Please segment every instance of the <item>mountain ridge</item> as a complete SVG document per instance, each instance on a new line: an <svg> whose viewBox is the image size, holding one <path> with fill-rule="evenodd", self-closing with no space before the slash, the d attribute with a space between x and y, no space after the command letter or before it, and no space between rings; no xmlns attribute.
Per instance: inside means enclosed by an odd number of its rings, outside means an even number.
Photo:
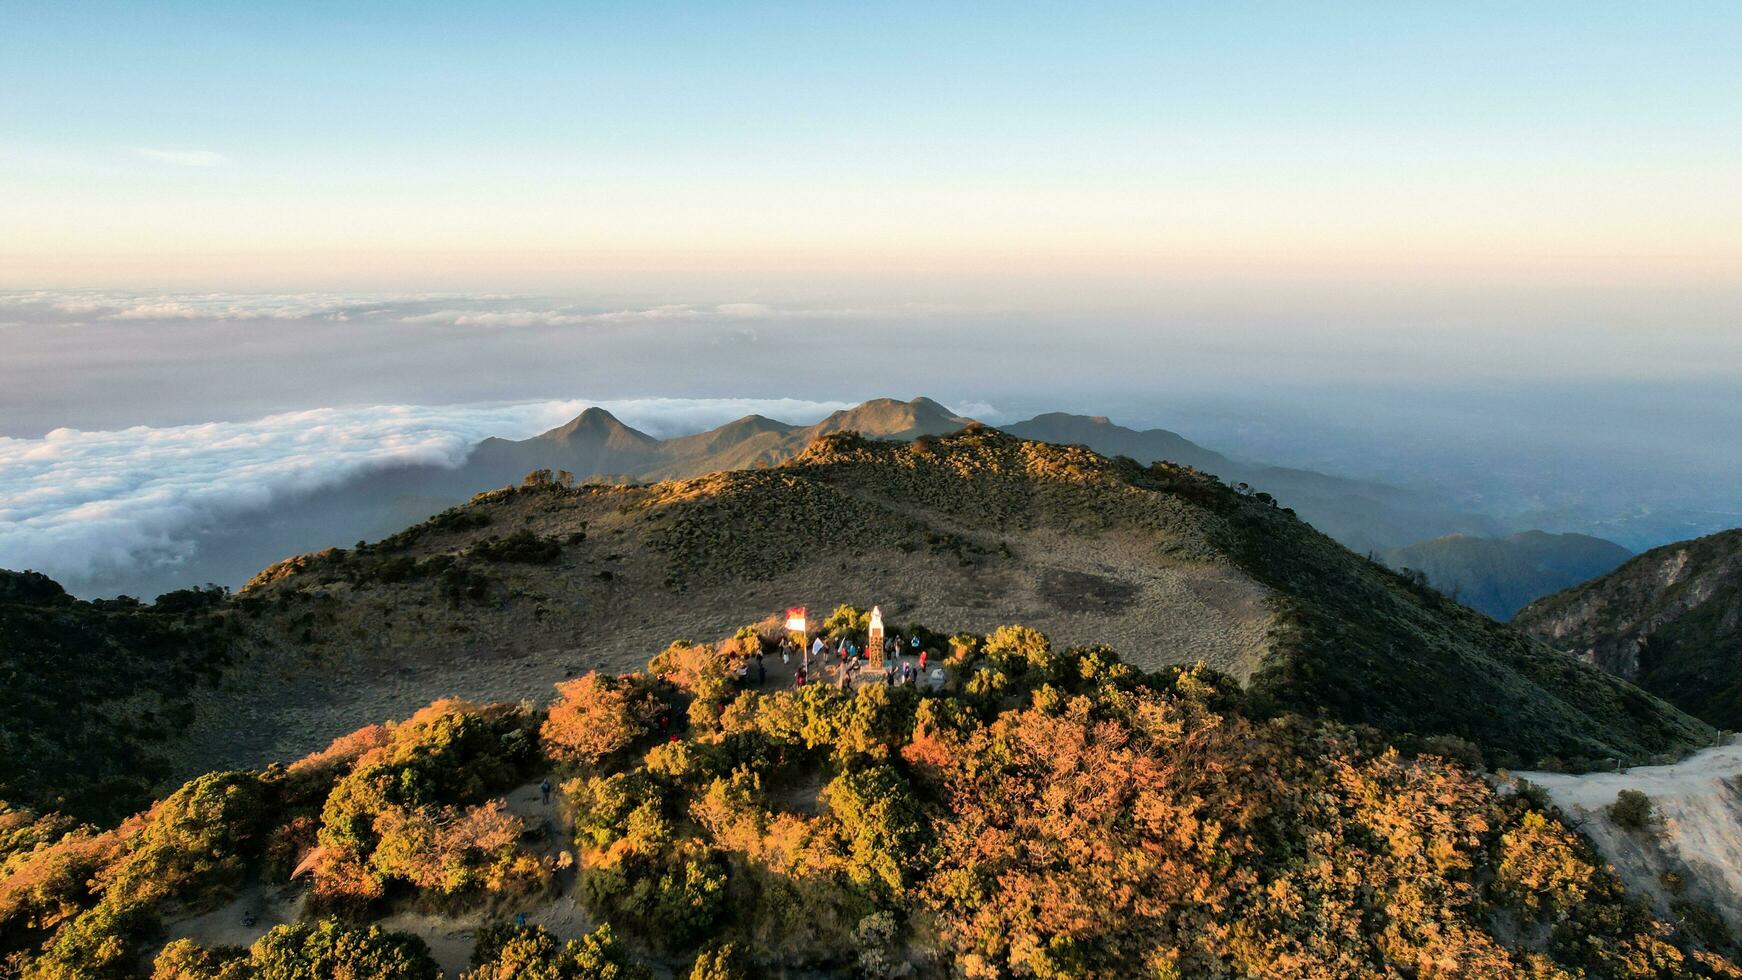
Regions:
<svg viewBox="0 0 1742 980"><path fill-rule="evenodd" d="M1605 575L1535 601L1514 616L1515 624L1557 647L1632 681L1711 723L1731 730L1742 729L1742 528L1650 549Z"/></svg>
<svg viewBox="0 0 1742 980"><path fill-rule="evenodd" d="M921 435L942 435L977 423L922 395L909 400L873 399L806 426L749 415L706 431L661 440L626 425L603 409L590 408L565 424L524 440L483 439L457 468L429 465L388 467L280 503L245 522L206 528L172 583L217 581L237 586L264 565L282 556L389 535L435 511L464 502L475 493L512 483L534 470L566 471L579 481L630 483L694 477L711 472L774 466L801 453L818 436L849 429L870 437L908 439ZM1105 455L1127 455L1144 463L1165 459L1202 469L1235 484L1244 482L1271 495L1358 553L1408 544L1452 531L1498 533L1493 521L1465 513L1417 492L1303 470L1240 463L1164 429L1133 430L1095 416L1049 413L1005 427L1027 439L1082 444ZM105 589L148 595L174 587L162 573L143 571L115 578Z"/></svg>
<svg viewBox="0 0 1742 980"><path fill-rule="evenodd" d="M356 671L401 670L404 649L440 677L499 700L528 696L520 678L491 668L505 658L537 673L632 662L643 636L710 632L797 602L819 609L872 596L893 617L957 622L972 630L1020 620L1076 643L1126 648L1143 668L1200 660L1248 682L1255 695L1279 708L1421 736L1466 739L1496 761L1596 765L1606 758L1646 758L1709 742L1713 732L1645 694L1349 552L1287 511L1188 468L1104 458L1082 448L1024 441L983 426L899 444L837 431L781 465L647 485L568 486L547 482L496 491L365 549L301 556L262 572L237 602L256 618L265 651ZM333 672L330 686L302 700L343 703L359 695ZM249 708L218 699L201 713L218 719ZM334 725L316 707L302 728L332 734ZM263 703L285 700L270 684L257 693ZM377 703L389 715L405 702Z"/></svg>

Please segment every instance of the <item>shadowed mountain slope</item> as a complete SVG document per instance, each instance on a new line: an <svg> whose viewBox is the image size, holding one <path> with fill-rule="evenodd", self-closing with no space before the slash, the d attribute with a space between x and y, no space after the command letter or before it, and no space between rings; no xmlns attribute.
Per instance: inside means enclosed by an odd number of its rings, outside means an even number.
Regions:
<svg viewBox="0 0 1742 980"><path fill-rule="evenodd" d="M1742 729L1742 528L1648 550L1601 577L1533 602L1514 617L1515 624L1560 648L1630 680L1711 723L1731 730Z"/></svg>
<svg viewBox="0 0 1742 980"><path fill-rule="evenodd" d="M632 665L669 635L711 636L790 604L823 611L841 602L881 603L893 621L950 621L975 630L1014 620L1041 627L1066 644L1113 644L1145 668L1200 660L1248 682L1261 703L1404 733L1465 738L1499 762L1638 758L1707 743L1714 733L1660 701L1353 554L1283 510L1186 468L1107 459L1080 448L1028 442L983 427L896 444L836 432L783 466L642 486L540 484L495 491L370 547L295 558L263 572L236 602L269 666L213 698L201 715L205 744L191 756L201 768L283 756L345 730L357 718L390 714L444 693L510 699L537 695L567 672ZM227 721L239 715L263 718L262 728L239 735Z"/></svg>
<svg viewBox="0 0 1742 980"><path fill-rule="evenodd" d="M1610 571L1633 555L1626 548L1601 538L1579 534L1552 534L1540 531L1528 531L1497 539L1463 535L1450 535L1384 552L1381 557L1391 568L1417 570L1426 576L1430 585L1468 605L1499 620L1505 620L1533 600Z"/></svg>

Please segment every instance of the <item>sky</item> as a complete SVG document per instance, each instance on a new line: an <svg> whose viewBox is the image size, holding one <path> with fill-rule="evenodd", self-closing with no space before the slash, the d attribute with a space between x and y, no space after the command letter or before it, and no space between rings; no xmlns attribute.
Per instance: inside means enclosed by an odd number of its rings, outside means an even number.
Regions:
<svg viewBox="0 0 1742 980"><path fill-rule="evenodd" d="M634 3L7 3L0 18L0 567L45 554L73 567L105 555L178 554L187 528L393 461L448 458L482 434L522 435L578 404L636 405L653 428L692 431L746 404L782 405L793 422L866 397L927 395L992 422L1060 408L1173 429L1227 454L1430 488L1522 527L1600 531L1637 548L1742 521L1742 95L1742 5L1731 3Z"/></svg>
<svg viewBox="0 0 1742 980"><path fill-rule="evenodd" d="M1428 293L1486 306L1527 291L1534 301L1571 303L1593 288L1629 308L1663 304L1693 318L1735 301L1742 250L1742 9L1731 3L725 4L171 3L9 3L0 53L0 286L275 288L584 290L625 300L740 302L750 295L1121 309L1203 301L1259 286L1315 306L1343 288L1376 310Z"/></svg>

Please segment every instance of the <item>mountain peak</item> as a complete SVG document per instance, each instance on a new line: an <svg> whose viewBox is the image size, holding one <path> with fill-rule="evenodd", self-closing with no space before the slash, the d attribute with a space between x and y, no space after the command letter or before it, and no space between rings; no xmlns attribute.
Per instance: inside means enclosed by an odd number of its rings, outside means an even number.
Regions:
<svg viewBox="0 0 1742 980"><path fill-rule="evenodd" d="M904 402L891 398L870 399L851 408L835 412L808 430L808 435L812 438L843 430L853 430L872 438L904 440L924 435L940 435L958 431L975 421L958 415L934 400L921 396Z"/></svg>
<svg viewBox="0 0 1742 980"><path fill-rule="evenodd" d="M604 439L617 442L656 444L658 440L623 423L607 410L596 406L588 408L567 423L542 434L538 439L566 443L581 439Z"/></svg>

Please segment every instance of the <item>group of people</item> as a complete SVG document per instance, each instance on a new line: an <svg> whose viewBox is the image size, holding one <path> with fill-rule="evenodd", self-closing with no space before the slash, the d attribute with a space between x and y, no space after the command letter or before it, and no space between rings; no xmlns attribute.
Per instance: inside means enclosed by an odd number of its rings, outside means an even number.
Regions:
<svg viewBox="0 0 1742 980"><path fill-rule="evenodd" d="M793 686L798 687L818 682L826 673L838 687L844 689L855 683L858 676L871 662L872 652L847 636L832 643L819 635L807 646L790 634L782 637L777 648L782 664L793 668ZM883 683L890 686L917 684L925 675L930 655L918 636L905 639L897 634L882 639ZM731 670L740 685L762 687L767 681L767 668L763 651L759 650L735 662Z"/></svg>

